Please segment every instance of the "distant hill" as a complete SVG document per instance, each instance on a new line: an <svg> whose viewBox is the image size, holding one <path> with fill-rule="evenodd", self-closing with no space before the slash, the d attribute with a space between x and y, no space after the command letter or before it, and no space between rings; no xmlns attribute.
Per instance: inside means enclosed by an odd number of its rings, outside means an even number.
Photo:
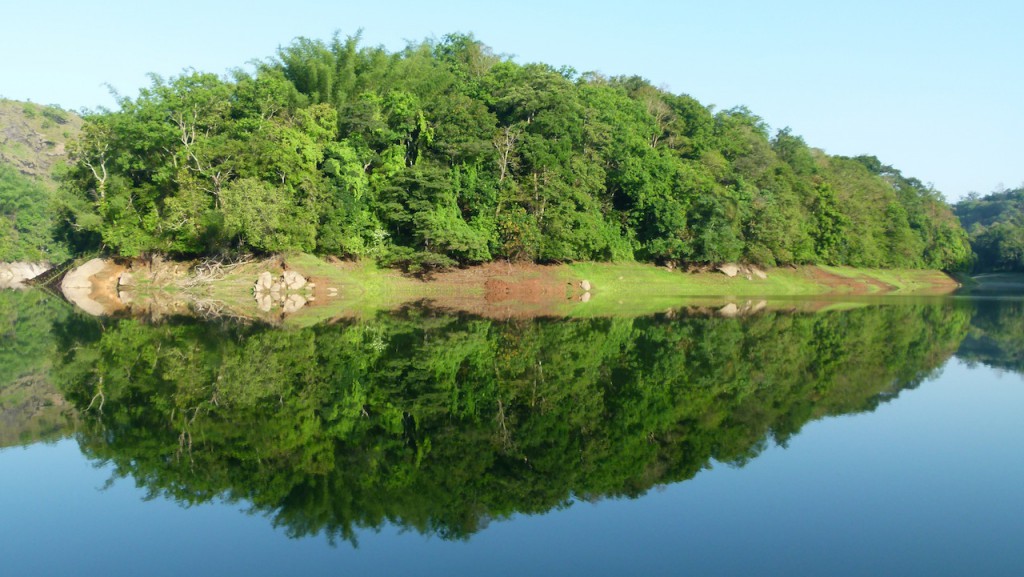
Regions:
<svg viewBox="0 0 1024 577"><path fill-rule="evenodd" d="M1024 187L1016 189L1009 189L982 197L976 194L970 195L956 204L954 210L962 225L968 232L972 247L977 256L975 270L979 272L1024 272Z"/></svg>
<svg viewBox="0 0 1024 577"><path fill-rule="evenodd" d="M52 169L66 158L66 146L68 141L80 132L84 120L77 114L54 106L46 106L28 102L0 99L0 163L11 166L21 174L43 183L50 188L54 187Z"/></svg>

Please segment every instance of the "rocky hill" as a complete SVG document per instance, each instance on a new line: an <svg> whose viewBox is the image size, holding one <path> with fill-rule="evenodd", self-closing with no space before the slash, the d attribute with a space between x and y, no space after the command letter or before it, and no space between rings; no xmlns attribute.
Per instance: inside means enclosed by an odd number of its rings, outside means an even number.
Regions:
<svg viewBox="0 0 1024 577"><path fill-rule="evenodd" d="M54 183L52 176L53 168L65 159L67 142L80 132L84 120L77 114L54 106L46 106L28 102L0 99L0 163L10 165L22 174L52 187Z"/></svg>

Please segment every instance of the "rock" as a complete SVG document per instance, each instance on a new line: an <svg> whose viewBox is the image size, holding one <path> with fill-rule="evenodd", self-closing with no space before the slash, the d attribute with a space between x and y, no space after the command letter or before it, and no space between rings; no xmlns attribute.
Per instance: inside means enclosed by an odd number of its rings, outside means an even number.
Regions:
<svg viewBox="0 0 1024 577"><path fill-rule="evenodd" d="M120 276L118 280L118 287L131 287L135 285L134 278L132 274L128 272L123 272Z"/></svg>
<svg viewBox="0 0 1024 577"><path fill-rule="evenodd" d="M96 258L89 261L67 273L61 283L61 289L66 298L72 303L90 315L98 316L110 314L125 307L119 296L118 285L119 281L124 272L124 268L111 261Z"/></svg>
<svg viewBox="0 0 1024 577"><path fill-rule="evenodd" d="M590 291L592 287L590 282L587 280L582 280L580 283L580 287L584 292Z"/></svg>
<svg viewBox="0 0 1024 577"><path fill-rule="evenodd" d="M271 285L269 290L273 294L278 294L282 293L283 285L279 282L274 281Z"/></svg>
<svg viewBox="0 0 1024 577"><path fill-rule="evenodd" d="M719 309L718 313L722 316L731 317L736 316L739 312L738 306L734 303L730 303Z"/></svg>
<svg viewBox="0 0 1024 577"><path fill-rule="evenodd" d="M285 300L283 307L283 312L287 314L293 313L304 307L307 301L304 296L297 294L290 294Z"/></svg>
<svg viewBox="0 0 1024 577"><path fill-rule="evenodd" d="M269 312L272 308L274 304L272 298L268 294L264 293L259 293L256 297L257 305L259 309L264 312Z"/></svg>
<svg viewBox="0 0 1024 577"><path fill-rule="evenodd" d="M260 293L269 291L274 281L274 277L270 272L264 271L258 277L255 286L255 292Z"/></svg>
<svg viewBox="0 0 1024 577"><path fill-rule="evenodd" d="M307 280L300 274L292 270L284 271L283 278L283 283L286 289L290 291L294 291L299 290L306 286Z"/></svg>
<svg viewBox="0 0 1024 577"><path fill-rule="evenodd" d="M741 268L738 265L730 263L726 263L718 266L717 269L718 270L727 276L731 278L737 276Z"/></svg>
<svg viewBox="0 0 1024 577"><path fill-rule="evenodd" d="M97 301L91 298L92 287L67 287L62 289L64 295L67 300L83 311L92 316L101 316L105 315L109 312L105 306Z"/></svg>
<svg viewBox="0 0 1024 577"><path fill-rule="evenodd" d="M580 301L584 303L589 302L591 298L591 292L587 292L580 296Z"/></svg>
<svg viewBox="0 0 1024 577"><path fill-rule="evenodd" d="M762 300L753 305L751 309L751 313L758 312L764 310L767 306L767 301Z"/></svg>
<svg viewBox="0 0 1024 577"><path fill-rule="evenodd" d="M61 284L62 291L73 288L92 289L91 277L101 272L107 267L108 263L103 259L95 258L68 272L64 277Z"/></svg>
<svg viewBox="0 0 1024 577"><path fill-rule="evenodd" d="M768 273L767 273L760 269L755 266L751 265L750 268L750 274L751 274L762 280L768 279Z"/></svg>
<svg viewBox="0 0 1024 577"><path fill-rule="evenodd" d="M42 263L14 262L12 263L0 263L0 289L8 288L17 289L25 288L24 283L42 274L51 268L49 264Z"/></svg>

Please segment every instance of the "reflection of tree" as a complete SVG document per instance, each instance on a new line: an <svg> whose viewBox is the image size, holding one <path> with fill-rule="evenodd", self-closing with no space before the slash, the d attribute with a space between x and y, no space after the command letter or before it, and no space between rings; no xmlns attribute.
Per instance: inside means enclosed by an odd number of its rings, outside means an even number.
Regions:
<svg viewBox="0 0 1024 577"><path fill-rule="evenodd" d="M702 317L499 322L413 310L368 321L291 331L186 322L153 326L125 319L67 345L59 371L60 387L79 408L94 405L78 438L86 455L112 463L118 476L130 476L153 493L190 505L217 497L246 501L295 536L318 534L354 540L356 529L392 523L449 538L465 538L493 519L565 506L570 500L639 495L656 485L691 478L713 459L741 464L756 456L770 441L785 442L808 421L827 415L869 410L904 387L915 385L945 361L966 333L970 310L939 306L869 308L812 315L765 314L745 319ZM102 412L93 400L103 387Z"/></svg>
<svg viewBox="0 0 1024 577"><path fill-rule="evenodd" d="M957 353L958 358L971 363L981 363L991 367L1024 373L1024 301L1016 300L980 300L977 304L968 335L963 341Z"/></svg>

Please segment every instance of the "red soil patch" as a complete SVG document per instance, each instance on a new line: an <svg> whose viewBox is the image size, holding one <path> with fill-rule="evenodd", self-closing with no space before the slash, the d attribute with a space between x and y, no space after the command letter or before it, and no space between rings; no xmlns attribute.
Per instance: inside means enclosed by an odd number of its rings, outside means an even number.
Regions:
<svg viewBox="0 0 1024 577"><path fill-rule="evenodd" d="M494 262L470 268L449 271L435 275L429 282L447 288L442 294L429 299L432 305L445 309L457 310L492 318L516 318L546 316L560 316L562 306L568 300L575 298L580 291L565 277L564 269L557 266L548 266L525 263Z"/></svg>
<svg viewBox="0 0 1024 577"><path fill-rule="evenodd" d="M805 268L811 279L817 283L831 288L833 293L857 295L890 292L896 288L877 279L866 278L850 278L835 274L814 266Z"/></svg>

